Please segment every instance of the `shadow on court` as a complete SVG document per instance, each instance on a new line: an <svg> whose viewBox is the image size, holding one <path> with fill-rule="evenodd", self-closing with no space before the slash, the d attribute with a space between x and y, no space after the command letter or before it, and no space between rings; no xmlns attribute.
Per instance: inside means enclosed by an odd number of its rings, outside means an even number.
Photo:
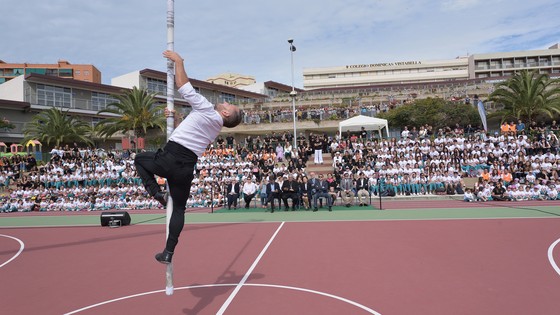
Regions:
<svg viewBox="0 0 560 315"><path fill-rule="evenodd" d="M520 204L516 202L506 201L499 201L498 200L499 204L495 204L496 200L491 202L481 203L482 206L490 208L502 207L505 208L521 210L526 210L528 211L537 212L549 215L560 217L560 213L552 212L540 209L525 207Z"/></svg>
<svg viewBox="0 0 560 315"><path fill-rule="evenodd" d="M191 308L184 308L183 313L187 315L194 315L199 314L218 297L228 293L235 288L231 286L225 286L223 287L215 287L191 290L191 292L195 297L199 298L198 302ZM248 246L254 239L254 234L248 240L224 271L216 280L213 284L237 284L241 282L245 274L238 274L233 270L231 270L233 266L246 250ZM259 279L264 278L264 275L260 274L251 274L250 279Z"/></svg>
<svg viewBox="0 0 560 315"><path fill-rule="evenodd" d="M166 232L163 228L157 230L133 233L119 236L111 235L100 237L96 237L89 239L44 245L33 247L25 247L25 252L47 250L58 248L62 248L70 246L78 246L106 242L118 242L119 240L123 240L154 235L161 235ZM240 223L225 223L223 224L191 225L186 225L184 230L194 230L192 231L217 228L233 225L242 224ZM69 226L67 227L41 227L27 228L30 229L43 229L47 228L49 229L88 228L94 229L96 227L88 226ZM0 251L0 255L9 254L13 254L13 250ZM138 222L129 226L119 227L119 229L126 229L133 228ZM112 229L109 227L99 227L99 229Z"/></svg>

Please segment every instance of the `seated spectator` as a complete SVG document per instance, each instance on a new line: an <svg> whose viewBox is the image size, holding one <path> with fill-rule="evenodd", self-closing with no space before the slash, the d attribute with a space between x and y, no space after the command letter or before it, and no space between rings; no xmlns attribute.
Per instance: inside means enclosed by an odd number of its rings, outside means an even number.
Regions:
<svg viewBox="0 0 560 315"><path fill-rule="evenodd" d="M503 186L501 181L497 181L496 185L492 191L492 200L497 201L504 201L509 200L507 195L506 194L506 190Z"/></svg>
<svg viewBox="0 0 560 315"><path fill-rule="evenodd" d="M252 181L252 177L247 177L242 189L243 194L243 198L245 202L245 208L248 209L253 198L254 198L258 188L256 184Z"/></svg>
<svg viewBox="0 0 560 315"><path fill-rule="evenodd" d="M472 202L476 201L476 198L473 192L470 188L467 188L465 191L463 200L467 202Z"/></svg>
<svg viewBox="0 0 560 315"><path fill-rule="evenodd" d="M353 202L354 196L355 196L354 189L355 189L353 179L350 177L351 173L349 172L345 172L344 174L344 178L342 179L340 183L340 187L341 191L340 190L341 197L346 206L346 207L350 207Z"/></svg>
<svg viewBox="0 0 560 315"><path fill-rule="evenodd" d="M314 212L318 211L317 203L319 198L326 198L329 211L332 211L332 203L333 205L332 199L328 192L329 191L329 187L327 181L323 179L323 175L321 174L318 181L315 181L316 183L313 189L315 190L315 194L313 196L313 205L314 209L313 210Z"/></svg>
<svg viewBox="0 0 560 315"><path fill-rule="evenodd" d="M292 200L291 210L295 212L295 208L299 203L299 184L295 180L294 176L286 176L281 188L282 192L282 199L284 203L284 211L288 211L289 207L288 206L288 199Z"/></svg>

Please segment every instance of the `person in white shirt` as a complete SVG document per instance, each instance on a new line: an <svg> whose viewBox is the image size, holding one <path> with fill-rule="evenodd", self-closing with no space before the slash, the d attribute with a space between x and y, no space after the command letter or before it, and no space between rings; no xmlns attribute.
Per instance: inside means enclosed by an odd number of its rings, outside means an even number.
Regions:
<svg viewBox="0 0 560 315"><path fill-rule="evenodd" d="M195 166L199 157L204 153L209 144L213 142L223 127L232 128L238 125L242 119L242 112L237 106L224 102L215 106L203 96L195 91L190 82L184 67L184 60L178 53L167 50L162 55L175 63L175 81L181 95L191 106L192 110L186 118L179 124L170 137L164 149L157 152L145 152L137 154L135 158L135 166L148 193L165 207L167 203L167 195L163 192L155 179L154 174L166 178L173 203L173 210L169 226L169 233L164 251L155 255L157 262L167 264L171 263L173 254L183 227L186 204ZM175 115L171 111L165 115Z"/></svg>
<svg viewBox="0 0 560 315"><path fill-rule="evenodd" d="M245 208L248 209L252 200L254 197L256 193L257 189L257 185L252 181L252 177L250 176L248 177L247 177L242 189L243 194L243 198L245 202Z"/></svg>
<svg viewBox="0 0 560 315"><path fill-rule="evenodd" d="M469 187L467 190L466 188L464 195L464 199L462 199L466 202L471 202L476 201L475 197L471 189Z"/></svg>

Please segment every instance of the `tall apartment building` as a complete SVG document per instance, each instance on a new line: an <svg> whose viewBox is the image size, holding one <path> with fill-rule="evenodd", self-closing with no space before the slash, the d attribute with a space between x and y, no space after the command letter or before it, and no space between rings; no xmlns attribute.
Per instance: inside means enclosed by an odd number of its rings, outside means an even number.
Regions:
<svg viewBox="0 0 560 315"><path fill-rule="evenodd" d="M42 64L20 63L8 63L0 60L0 84L1 84L21 75L28 75L33 73L65 78L69 78L81 81L96 83L101 83L101 73L95 66L82 64L75 65L64 60L60 60L55 64Z"/></svg>

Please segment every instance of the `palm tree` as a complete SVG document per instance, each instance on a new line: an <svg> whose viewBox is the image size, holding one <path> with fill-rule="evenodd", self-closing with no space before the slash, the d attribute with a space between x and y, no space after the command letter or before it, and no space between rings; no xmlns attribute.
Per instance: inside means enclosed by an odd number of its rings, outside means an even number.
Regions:
<svg viewBox="0 0 560 315"><path fill-rule="evenodd" d="M560 113L560 81L557 79L550 79L548 75L544 74L540 74L535 71L522 70L509 79L496 85L496 89L490 94L489 99L504 106L504 109L489 115L489 118L494 117L500 117L503 121L514 118L526 120L530 123L536 119L539 115L545 115L552 118L555 113Z"/></svg>
<svg viewBox="0 0 560 315"><path fill-rule="evenodd" d="M164 107L156 104L155 93L149 93L145 90L141 90L136 87L122 94L113 96L119 101L108 104L106 109L100 110L97 114L112 114L117 116L104 119L97 124L97 130L100 135L107 138L118 132L127 132L132 131L136 137L141 137L147 134L148 129L158 128L163 131L166 127L166 121L164 116L159 113Z"/></svg>
<svg viewBox="0 0 560 315"><path fill-rule="evenodd" d="M31 122L27 124L24 130L24 142L33 139L37 139L48 145L54 144L56 147L66 143L79 142L89 144L93 143L88 135L88 124L74 116L68 115L67 112L62 112L59 108L54 107L43 111L32 118Z"/></svg>

